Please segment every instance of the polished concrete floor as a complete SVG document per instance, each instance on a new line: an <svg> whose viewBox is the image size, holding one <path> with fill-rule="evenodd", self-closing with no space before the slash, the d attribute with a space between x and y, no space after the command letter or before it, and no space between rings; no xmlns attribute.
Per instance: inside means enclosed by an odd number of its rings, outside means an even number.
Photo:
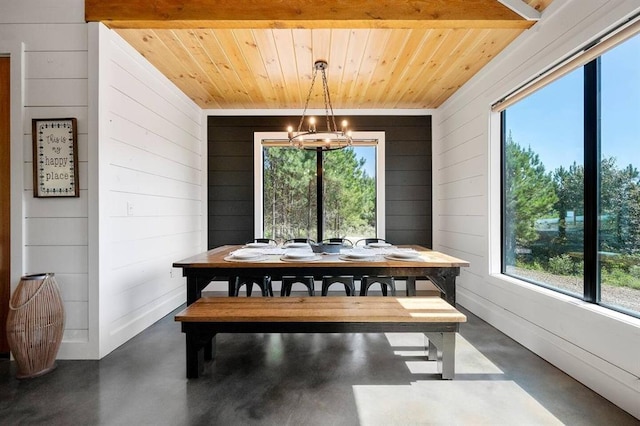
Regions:
<svg viewBox="0 0 640 426"><path fill-rule="evenodd" d="M640 422L463 309L468 316L457 339L456 380L440 381L433 362L424 361L424 337L418 334L286 334L219 335L217 359L198 380L185 379L184 336L172 313L100 361L59 361L57 369L39 379L15 380L15 362L0 359L0 424L95 425L418 425L636 425Z"/></svg>

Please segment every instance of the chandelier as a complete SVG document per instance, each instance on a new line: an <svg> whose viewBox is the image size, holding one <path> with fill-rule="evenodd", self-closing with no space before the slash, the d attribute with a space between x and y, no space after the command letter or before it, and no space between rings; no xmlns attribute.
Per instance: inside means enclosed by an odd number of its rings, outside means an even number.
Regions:
<svg viewBox="0 0 640 426"><path fill-rule="evenodd" d="M346 120L342 120L340 129L337 127L327 83L326 73L325 71L328 65L327 61L323 60L317 60L314 64L314 71L310 89L305 104L296 132L292 126L288 126L287 130L289 142L292 146L302 149L327 151L341 149L352 145L352 133L348 128L348 124ZM318 72L320 72L322 77L323 95L325 109L326 123L326 129L319 129L317 125L315 117L307 117L307 128L303 129L309 103Z"/></svg>

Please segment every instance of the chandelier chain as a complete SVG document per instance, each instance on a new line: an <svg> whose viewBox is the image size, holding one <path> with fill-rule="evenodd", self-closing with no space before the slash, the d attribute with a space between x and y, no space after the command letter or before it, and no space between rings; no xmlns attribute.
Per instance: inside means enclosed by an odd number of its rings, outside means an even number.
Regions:
<svg viewBox="0 0 640 426"><path fill-rule="evenodd" d="M348 128L348 124L346 120L342 120L342 127L340 131L337 126L327 80L326 69L328 63L324 60L317 60L314 64L314 69L308 93L306 98L302 115L295 134L292 126L288 126L287 131L290 145L298 148L328 151L344 148L353 144L351 132ZM316 117L306 117L317 77L318 71L321 73L322 87L326 124L326 131L316 128ZM303 124L306 118L308 118L308 129L303 131ZM304 138L311 136L310 141Z"/></svg>
<svg viewBox="0 0 640 426"><path fill-rule="evenodd" d="M328 132L337 132L337 126L335 122L335 118L329 91L328 88L328 84L325 69L322 69L323 89L324 94L325 112ZM330 116L333 123L333 128L331 127Z"/></svg>
<svg viewBox="0 0 640 426"><path fill-rule="evenodd" d="M305 103L304 109L298 125L297 132L300 133L302 128L303 123L308 107L312 93L316 78L317 74L317 69L313 72L312 80L308 94Z"/></svg>

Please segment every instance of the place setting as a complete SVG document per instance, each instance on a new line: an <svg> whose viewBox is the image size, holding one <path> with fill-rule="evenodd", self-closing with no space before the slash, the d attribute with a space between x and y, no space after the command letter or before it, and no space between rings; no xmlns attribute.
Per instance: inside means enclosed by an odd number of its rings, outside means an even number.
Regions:
<svg viewBox="0 0 640 426"><path fill-rule="evenodd" d="M268 257L265 253L259 250L255 250L243 248L234 251L224 258L225 261L246 262L252 262L264 260Z"/></svg>
<svg viewBox="0 0 640 426"><path fill-rule="evenodd" d="M407 261L412 262L421 261L419 262L425 261L420 252L410 249L403 250L397 249L384 254L384 257L389 260L398 261Z"/></svg>
<svg viewBox="0 0 640 426"><path fill-rule="evenodd" d="M305 242L290 242L285 244L284 244L283 248L288 249L307 249L311 250L311 247L309 243Z"/></svg>
<svg viewBox="0 0 640 426"><path fill-rule="evenodd" d="M244 245L244 248L257 249L264 249L266 248L275 247L274 245L266 242L251 242Z"/></svg>
<svg viewBox="0 0 640 426"><path fill-rule="evenodd" d="M341 260L354 262L360 262L365 261L370 262L377 261L381 260L375 252L368 252L364 250L353 250L339 254L339 259Z"/></svg>
<svg viewBox="0 0 640 426"><path fill-rule="evenodd" d="M297 249L291 249L286 251L280 258L282 261L291 262L311 262L316 261L322 259L322 255L314 252L310 250L304 250L299 248Z"/></svg>

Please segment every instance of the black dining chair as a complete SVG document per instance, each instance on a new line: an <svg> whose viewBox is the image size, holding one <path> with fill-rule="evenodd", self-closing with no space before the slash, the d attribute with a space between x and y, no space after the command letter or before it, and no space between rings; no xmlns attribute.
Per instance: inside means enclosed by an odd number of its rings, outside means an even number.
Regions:
<svg viewBox="0 0 640 426"><path fill-rule="evenodd" d="M356 241L355 246L358 247L362 246L366 246L372 243L390 243L384 239L380 238L364 238Z"/></svg>
<svg viewBox="0 0 640 426"><path fill-rule="evenodd" d="M255 243L265 243L271 245L277 246L278 244L278 242L276 240L268 238L255 238L254 240L246 243L246 244Z"/></svg>
<svg viewBox="0 0 640 426"><path fill-rule="evenodd" d="M344 275L340 276L323 276L322 283L321 296L327 296L330 286L336 283L340 283L344 285L346 294L348 296L355 296L355 289L354 276L348 275ZM346 238L341 238L336 237L323 240L322 243L340 243L346 247L353 247L352 241Z"/></svg>
<svg viewBox="0 0 640 426"><path fill-rule="evenodd" d="M391 276L368 276L366 275L361 277L360 286L360 296L367 296L370 287L374 284L380 284L382 294L385 296L390 292L392 296L396 295L395 279ZM390 243L382 238L364 238L356 241L356 246L367 246L373 243Z"/></svg>
<svg viewBox="0 0 640 426"><path fill-rule="evenodd" d="M346 294L348 296L355 296L355 291L354 276L323 276L322 283L321 296L328 296L329 287L333 284L340 283L344 285Z"/></svg>
<svg viewBox="0 0 640 426"><path fill-rule="evenodd" d="M315 296L315 281L313 276L309 275L305 275L303 276L283 276L282 279L281 293L281 297L290 296L292 289L293 285L297 283L303 284L307 289L309 296ZM300 243L315 244L315 240L308 238L293 238L285 241L284 245L291 243Z"/></svg>
<svg viewBox="0 0 640 426"><path fill-rule="evenodd" d="M315 296L315 284L314 277L310 275L305 275L303 276L283 276L282 278L281 297L286 297L290 296L294 284L299 283L304 285L307 289L309 296Z"/></svg>
<svg viewBox="0 0 640 426"><path fill-rule="evenodd" d="M345 238L330 238L322 240L322 243L341 243L345 246L349 246L353 247L353 244L349 239Z"/></svg>
<svg viewBox="0 0 640 426"><path fill-rule="evenodd" d="M269 275L263 276L237 276L229 278L229 297L237 297L242 286L246 286L246 292L247 298L251 296L254 284L260 288L262 296L269 297L273 297L272 279ZM246 243L246 244L253 243L265 243L270 245L277 246L277 241L269 238L255 238L255 239Z"/></svg>
<svg viewBox="0 0 640 426"><path fill-rule="evenodd" d="M273 292L271 278L268 274L264 276L237 276L229 278L229 297L237 297L242 286L246 286L246 292L247 298L251 296L253 285L255 284L260 288L262 296L267 297L273 297Z"/></svg>
<svg viewBox="0 0 640 426"><path fill-rule="evenodd" d="M288 243L304 243L315 244L315 240L308 238L291 238L293 239L289 239L284 242L285 246Z"/></svg>

